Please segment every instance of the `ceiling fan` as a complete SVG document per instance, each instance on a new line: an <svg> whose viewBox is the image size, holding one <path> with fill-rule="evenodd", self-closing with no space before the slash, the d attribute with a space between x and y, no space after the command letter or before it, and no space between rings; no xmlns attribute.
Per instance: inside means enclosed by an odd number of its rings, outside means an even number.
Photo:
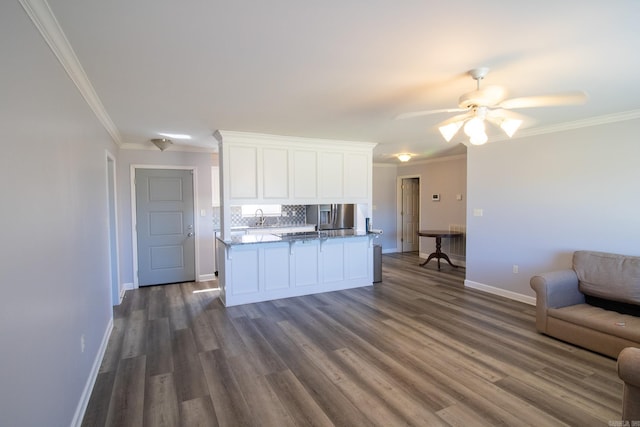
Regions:
<svg viewBox="0 0 640 427"><path fill-rule="evenodd" d="M464 124L464 131L469 138L471 144L478 145L486 143L488 139L485 126L485 121L501 128L509 137L513 136L523 122L523 116L508 110L513 109L568 105L579 105L585 103L587 99L586 93L581 91L574 91L550 95L534 96L506 99L507 91L501 86L488 86L481 89L480 82L489 73L489 68L484 67L470 70L468 74L476 81L476 90L462 95L459 99L458 108L429 110L419 111L400 114L397 119L413 118L426 115L442 113L464 112L438 124L439 131L448 143Z"/></svg>

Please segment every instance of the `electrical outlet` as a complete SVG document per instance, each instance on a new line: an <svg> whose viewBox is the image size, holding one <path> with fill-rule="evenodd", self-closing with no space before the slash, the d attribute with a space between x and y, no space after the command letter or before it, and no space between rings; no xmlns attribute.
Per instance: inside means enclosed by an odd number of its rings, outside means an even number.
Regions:
<svg viewBox="0 0 640 427"><path fill-rule="evenodd" d="M517 265L513 265L513 272L514 274L518 274L519 272L519 266Z"/></svg>

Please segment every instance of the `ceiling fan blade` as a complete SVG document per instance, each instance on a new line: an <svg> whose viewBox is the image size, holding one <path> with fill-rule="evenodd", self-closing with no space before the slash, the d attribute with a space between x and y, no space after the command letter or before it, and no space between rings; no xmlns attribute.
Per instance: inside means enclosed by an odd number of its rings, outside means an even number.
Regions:
<svg viewBox="0 0 640 427"><path fill-rule="evenodd" d="M503 101L498 104L499 107L509 109L553 106L576 105L584 104L587 100L587 94L582 91L571 91L573 92L557 93L559 94L536 96L524 97L508 99Z"/></svg>
<svg viewBox="0 0 640 427"><path fill-rule="evenodd" d="M495 86L490 86L460 95L459 102L459 108L471 108L474 106L485 106L489 107L497 105L506 98L507 92L505 88L501 86Z"/></svg>
<svg viewBox="0 0 640 427"><path fill-rule="evenodd" d="M526 120L528 117L522 114L512 111L504 109L494 109L488 111L486 117L489 120L503 120L507 119L514 120Z"/></svg>
<svg viewBox="0 0 640 427"><path fill-rule="evenodd" d="M470 111L466 113L454 116L444 121L439 123L435 126L440 127L446 126L452 123L463 121L465 120L473 117L473 112Z"/></svg>
<svg viewBox="0 0 640 427"><path fill-rule="evenodd" d="M395 119L405 119L423 116L434 114L444 113L448 113L464 111L467 109L456 108L451 109L443 109L427 110L410 112L401 114L396 116Z"/></svg>

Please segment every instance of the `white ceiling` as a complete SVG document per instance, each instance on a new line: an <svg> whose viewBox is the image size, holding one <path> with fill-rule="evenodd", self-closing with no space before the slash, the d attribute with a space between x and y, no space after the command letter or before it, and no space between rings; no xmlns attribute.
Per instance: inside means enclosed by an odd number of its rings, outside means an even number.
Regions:
<svg viewBox="0 0 640 427"><path fill-rule="evenodd" d="M450 1L331 0L320 2L289 0L252 1L242 0L111 0L107 1L47 0L52 11L123 142L150 146L149 140L162 132L190 134L194 145L214 147L213 133L216 129L347 140L378 142L374 155L376 161L394 160L391 155L407 151L423 157L465 152L461 136L446 144L434 125L451 116L447 113L405 120L393 120L397 114L414 110L454 108L460 94L475 89L475 82L463 73L480 65L492 68L483 84L506 85L510 97L553 93L579 89L589 93L587 105L519 110L531 118L519 135L556 128L565 123L640 110L640 86L637 75L640 68L640 3L636 0L548 0L525 2L460 0ZM497 128L489 141L499 139L501 132Z"/></svg>

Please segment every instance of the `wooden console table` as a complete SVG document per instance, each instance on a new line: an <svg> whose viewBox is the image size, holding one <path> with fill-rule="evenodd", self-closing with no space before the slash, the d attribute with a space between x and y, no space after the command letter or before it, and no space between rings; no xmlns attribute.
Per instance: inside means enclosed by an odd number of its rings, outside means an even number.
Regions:
<svg viewBox="0 0 640 427"><path fill-rule="evenodd" d="M443 259L449 263L453 267L457 268L458 266L454 265L450 260L447 254L443 253L441 250L441 242L442 238L451 238L455 237L462 236L462 232L457 232L442 230L421 230L417 232L418 236L423 237L431 237L436 239L436 251L430 254L424 262L419 265L422 266L426 265L431 259L436 258L437 262L438 270L440 270L440 259Z"/></svg>

